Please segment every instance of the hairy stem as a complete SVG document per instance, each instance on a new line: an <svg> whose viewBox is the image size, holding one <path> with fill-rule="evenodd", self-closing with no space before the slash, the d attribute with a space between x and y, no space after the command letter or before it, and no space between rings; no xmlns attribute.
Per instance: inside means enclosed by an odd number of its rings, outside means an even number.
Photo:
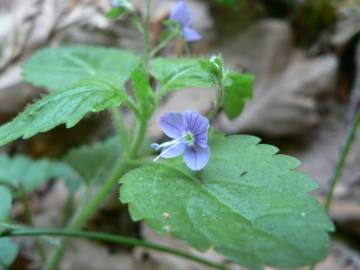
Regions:
<svg viewBox="0 0 360 270"><path fill-rule="evenodd" d="M118 133L121 144L124 150L125 155L127 155L129 150L129 139L122 114L119 110L118 108L113 108L111 111L113 120Z"/></svg>
<svg viewBox="0 0 360 270"><path fill-rule="evenodd" d="M217 87L216 95L216 99L214 105L212 109L208 115L209 121L212 122L214 121L216 116L220 109L223 104L224 98L224 90L223 83L220 81Z"/></svg>
<svg viewBox="0 0 360 270"><path fill-rule="evenodd" d="M342 174L347 156L351 148L358 127L360 123L360 111L359 109L356 115L356 116L348 130L347 135L343 144L341 152L339 158L329 185L329 189L326 196L325 207L328 212L330 211L331 205L333 198L333 196L336 185L340 178Z"/></svg>
<svg viewBox="0 0 360 270"><path fill-rule="evenodd" d="M153 50L151 50L149 57L151 58L155 56L158 52L168 44L171 40L179 35L177 32L172 32L164 38Z"/></svg>
<svg viewBox="0 0 360 270"><path fill-rule="evenodd" d="M145 135L147 128L147 121L143 119L141 120L140 120L137 127L136 132L135 138L133 143L132 148L129 153L129 158L136 158L138 152L142 145Z"/></svg>
<svg viewBox="0 0 360 270"><path fill-rule="evenodd" d="M119 244L133 246L139 246L158 251L165 253L171 254L211 267L215 269L224 270L229 270L225 266L208 260L204 258L197 256L191 254L186 252L180 251L174 248L168 247L138 239L122 236L111 234L94 232L86 231L72 230L42 229L17 229L13 230L9 229L0 234L0 237L15 237L20 236L22 237L27 236L31 237L38 236L54 236L73 237L86 238L94 240L104 241Z"/></svg>
<svg viewBox="0 0 360 270"><path fill-rule="evenodd" d="M151 47L150 49L150 41L151 23L151 12L152 0L146 0L146 14L144 32L144 54L143 58L146 68L148 65L149 59Z"/></svg>

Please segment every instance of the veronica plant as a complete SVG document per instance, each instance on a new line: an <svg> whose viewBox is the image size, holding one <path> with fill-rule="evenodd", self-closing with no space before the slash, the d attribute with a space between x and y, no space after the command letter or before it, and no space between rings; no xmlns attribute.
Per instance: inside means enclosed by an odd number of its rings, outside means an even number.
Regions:
<svg viewBox="0 0 360 270"><path fill-rule="evenodd" d="M142 246L184 257L217 269L228 269L223 265L170 248L126 237L80 230L94 214L113 189L120 187L120 203L128 204L130 213L134 221L142 220L160 234L170 234L200 251L212 248L232 261L251 269L261 269L265 265L281 268L293 268L313 264L323 259L327 252L329 244L328 232L333 231L333 225L323 208L309 192L318 187L311 177L297 170L299 160L279 153L276 147L261 143L259 138L247 135L228 136L213 128L212 124L221 110L231 119L239 117L246 101L252 97L253 76L228 69L220 56L167 58L157 56L171 37L152 45L150 36L151 1L147 1L147 14L141 18L129 1L117 0L107 15L113 19L126 16L134 19L136 28L144 35L144 53L141 57L126 49L88 46L45 48L32 55L23 66L23 79L36 86L48 89L48 93L28 106L12 120L0 127L0 144L4 145L20 138L25 139L63 124L70 129L89 114L107 110L112 116L117 134L103 142L70 150L61 161L32 160L23 156L0 156L0 237L43 235L81 237ZM69 187L69 200L78 192L83 192L83 201L68 210L64 219L65 229L32 229L31 211L27 203L27 194L51 178L64 179ZM203 115L192 108L184 112L168 112L161 117L159 126L171 140L161 143L152 142L153 153L146 139L149 122L164 97L171 91L178 91L187 87L202 88L216 92L213 108ZM168 16L180 27L164 29L173 38L182 34L186 41L196 41L201 37L191 26L191 12L185 1L178 1ZM44 250L41 237L36 242L45 270L56 270L70 238L63 238L60 244L49 253ZM9 238L0 238L0 266L7 268L16 257L17 247ZM10 214L12 198L22 198L28 218L26 224L16 224ZM128 131L123 122L123 111L130 111L134 116L133 126Z"/></svg>

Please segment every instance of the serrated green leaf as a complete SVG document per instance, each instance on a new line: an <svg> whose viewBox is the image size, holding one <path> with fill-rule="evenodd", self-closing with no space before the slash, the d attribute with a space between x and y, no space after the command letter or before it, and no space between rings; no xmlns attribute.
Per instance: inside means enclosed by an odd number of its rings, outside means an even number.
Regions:
<svg viewBox="0 0 360 270"><path fill-rule="evenodd" d="M18 246L9 238L1 238L0 241L0 269L2 269L2 267L7 268L14 262L17 256L18 252Z"/></svg>
<svg viewBox="0 0 360 270"><path fill-rule="evenodd" d="M56 91L65 90L77 83L89 77L100 76L112 77L114 84L121 86L128 80L132 72L139 65L140 58L129 51L120 49L88 46L77 46L73 47L47 48L39 51L30 57L23 67L23 74L24 80L36 86L43 87Z"/></svg>
<svg viewBox="0 0 360 270"><path fill-rule="evenodd" d="M165 93L171 91L189 87L197 87L204 88L211 87L212 83L209 74L205 71L203 69L199 63L200 59L178 59L158 58L151 62L151 74L155 77L159 84L161 91Z"/></svg>
<svg viewBox="0 0 360 270"><path fill-rule="evenodd" d="M104 177L113 167L118 159L121 158L122 151L121 150L121 145L117 137L113 137L102 142L91 145L83 146L70 150L66 155L64 159L87 183L101 181Z"/></svg>
<svg viewBox="0 0 360 270"><path fill-rule="evenodd" d="M265 265L282 268L292 268L314 263L322 259L326 254L329 243L328 231L333 230L333 226L322 207L308 192L317 187L316 183L308 176L295 170L299 163L296 159L279 154L276 147L259 143L259 138L239 135L226 137L216 136L210 141L211 157L208 165L201 172L192 172L183 165L182 159L166 160L131 171L121 179L120 198L123 203L129 203L129 209L133 219L137 221L143 219L156 231L161 234L169 232L200 250L205 250L212 247L232 260L251 269L261 269Z"/></svg>
<svg viewBox="0 0 360 270"><path fill-rule="evenodd" d="M46 159L33 160L23 155L17 155L11 158L4 154L0 154L0 184L16 189L22 187L26 192L30 192L38 188L47 181L53 178L59 178L63 179L71 190L75 190L80 184L82 180L80 178L67 164L57 161L53 161Z"/></svg>
<svg viewBox="0 0 360 270"><path fill-rule="evenodd" d="M0 201L1 199L0 206L0 222L4 221L9 217L11 209L12 200L10 191L7 188L3 187L0 186Z"/></svg>
<svg viewBox="0 0 360 270"><path fill-rule="evenodd" d="M149 118L151 115L155 105L155 101L154 96L145 67L141 64L133 73L131 77L132 80L133 90L135 96L140 108L140 110L145 118Z"/></svg>
<svg viewBox="0 0 360 270"><path fill-rule="evenodd" d="M127 98L126 94L108 79L95 77L87 79L76 85L64 91L51 93L34 103L30 105L21 113L10 122L0 127L0 146L19 138L28 138L38 133L48 131L61 124L66 124L67 129L76 125L88 112L98 112L113 107L117 107Z"/></svg>
<svg viewBox="0 0 360 270"><path fill-rule="evenodd" d="M232 72L227 75L227 77L225 80L225 88L224 105L224 109L225 113L229 119L234 119L239 116L243 109L245 104L245 100L252 98L252 88L254 77L249 74L241 74Z"/></svg>

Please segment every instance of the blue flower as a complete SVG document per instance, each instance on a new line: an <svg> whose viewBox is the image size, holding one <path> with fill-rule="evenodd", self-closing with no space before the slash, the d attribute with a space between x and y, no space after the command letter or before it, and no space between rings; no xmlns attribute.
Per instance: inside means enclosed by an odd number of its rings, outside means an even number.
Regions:
<svg viewBox="0 0 360 270"><path fill-rule="evenodd" d="M175 6L172 10L170 15L170 19L175 21L179 23L181 27L185 40L189 42L200 40L202 38L200 34L195 30L191 27L192 17L192 13L185 0L178 0Z"/></svg>
<svg viewBox="0 0 360 270"><path fill-rule="evenodd" d="M111 3L112 8L116 8L120 9L121 8L128 12L132 12L136 10L135 9L133 5L127 0L112 0Z"/></svg>
<svg viewBox="0 0 360 270"><path fill-rule="evenodd" d="M162 150L161 154L154 159L155 162L160 158L173 158L183 154L183 158L187 166L192 170L200 170L205 167L209 160L210 153L210 149L208 145L208 135L209 123L208 119L197 112L188 111L181 113L175 113L173 112L163 115L160 120L160 127L167 136L174 140L160 144L152 144L151 146L156 150Z"/></svg>
<svg viewBox="0 0 360 270"><path fill-rule="evenodd" d="M122 5L118 2L120 1L114 0L111 1L111 5L113 8L117 8L121 6Z"/></svg>

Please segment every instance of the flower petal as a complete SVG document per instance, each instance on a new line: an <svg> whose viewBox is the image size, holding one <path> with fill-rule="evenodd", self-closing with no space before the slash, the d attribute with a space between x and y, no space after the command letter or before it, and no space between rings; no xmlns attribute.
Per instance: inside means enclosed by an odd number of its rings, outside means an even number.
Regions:
<svg viewBox="0 0 360 270"><path fill-rule="evenodd" d="M191 170L196 170L194 171L200 170L205 167L209 160L210 155L210 151L209 147L203 148L200 147L196 145L192 146L194 147L188 147L185 151L184 156L184 160L186 164Z"/></svg>
<svg viewBox="0 0 360 270"><path fill-rule="evenodd" d="M206 133L206 137L207 139L207 135L209 126L209 122L207 118L199 113L197 112L187 111L183 113L183 117L185 122L185 127L186 131L190 131L195 137L201 136L205 136Z"/></svg>
<svg viewBox="0 0 360 270"><path fill-rule="evenodd" d="M186 146L186 144L182 142L181 143L173 145L164 149L160 155L163 158L173 158L181 155L184 153Z"/></svg>
<svg viewBox="0 0 360 270"><path fill-rule="evenodd" d="M183 133L185 130L185 124L183 116L181 113L176 113L172 112L164 115L160 118L160 127L165 134L169 137L175 139L183 135Z"/></svg>
<svg viewBox="0 0 360 270"><path fill-rule="evenodd" d="M204 148L208 147L208 133L206 128L206 133L203 133L199 135L195 136L195 145L199 145L200 147Z"/></svg>
<svg viewBox="0 0 360 270"><path fill-rule="evenodd" d="M192 18L192 14L190 9L184 0L178 0L173 9L171 10L170 19L179 22L182 28L183 28L189 25L190 25Z"/></svg>
<svg viewBox="0 0 360 270"><path fill-rule="evenodd" d="M184 37L187 42L192 42L197 41L202 39L202 37L199 32L198 32L192 28L188 26L184 26L186 27L183 27L183 33Z"/></svg>

